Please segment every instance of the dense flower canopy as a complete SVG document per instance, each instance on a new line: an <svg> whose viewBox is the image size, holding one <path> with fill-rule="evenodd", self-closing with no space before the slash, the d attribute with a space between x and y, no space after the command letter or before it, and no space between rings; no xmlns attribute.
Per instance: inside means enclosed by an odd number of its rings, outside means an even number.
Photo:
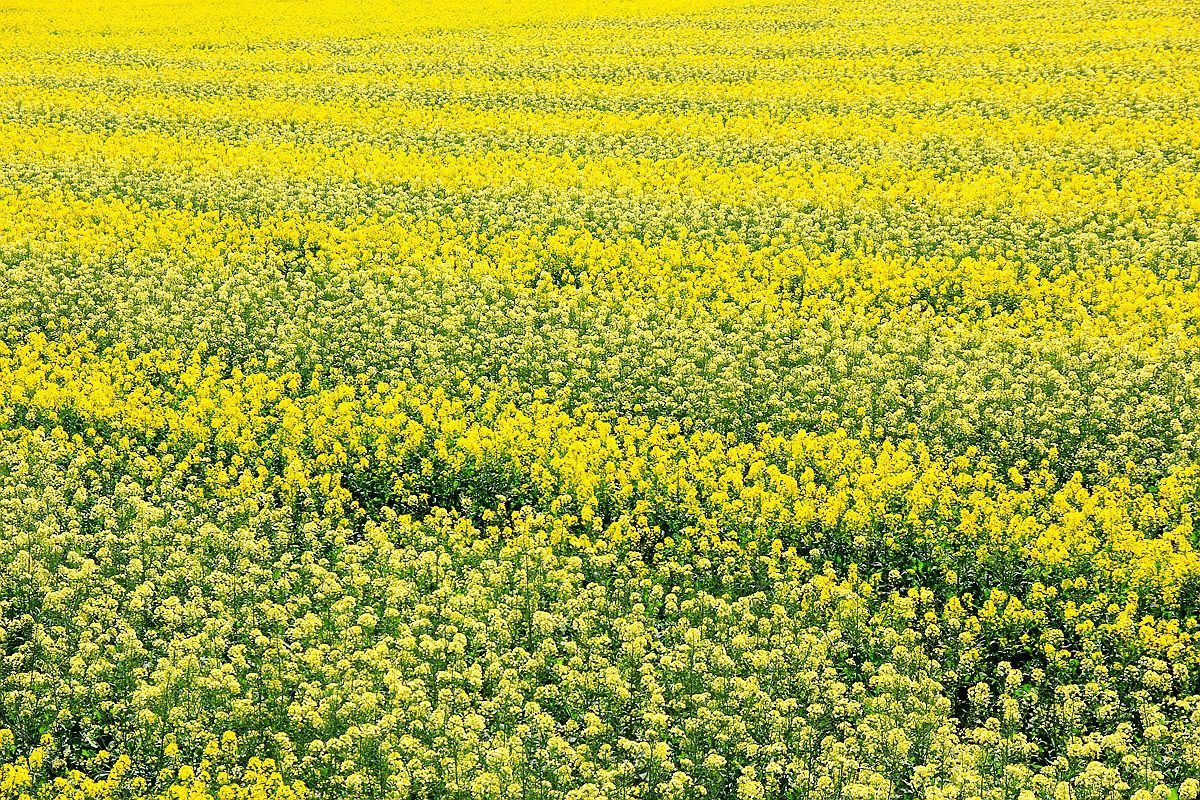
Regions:
<svg viewBox="0 0 1200 800"><path fill-rule="evenodd" d="M755 4L749 0L377 0L18 1L0 10L0 800L408 798L741 798L1196 799L1200 794L1200 542L1192 517L1200 474L1200 6L1180 1L878 0Z"/></svg>

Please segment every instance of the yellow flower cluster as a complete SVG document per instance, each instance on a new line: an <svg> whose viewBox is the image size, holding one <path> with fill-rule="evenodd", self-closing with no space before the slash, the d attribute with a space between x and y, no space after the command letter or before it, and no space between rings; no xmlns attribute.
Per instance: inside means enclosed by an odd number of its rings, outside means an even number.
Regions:
<svg viewBox="0 0 1200 800"><path fill-rule="evenodd" d="M219 744L214 742L207 749L198 769L186 764L178 767L180 750L173 737L168 737L159 760L161 767L154 779L157 789L150 791L150 781L139 775L134 775L132 759L126 754L114 757L108 750L97 751L88 761L87 766L105 776L98 778L89 777L76 768L52 778L51 770L57 754L54 740L47 735L26 755L0 766L0 797L44 800L85 800L127 795L153 797L157 800L303 800L310 795L302 783L287 784L276 770L273 760L253 757L243 766L226 764L229 752L236 752L236 735L229 731ZM0 746L12 744L12 732L0 728Z"/></svg>
<svg viewBox="0 0 1200 800"><path fill-rule="evenodd" d="M773 5L677 0L302 3L20 0L0 17L0 800L114 800L888 798L939 800L1197 800L1200 795L1200 539L1191 516L1200 491L1200 67L1196 11L1176 2L879 0Z"/></svg>

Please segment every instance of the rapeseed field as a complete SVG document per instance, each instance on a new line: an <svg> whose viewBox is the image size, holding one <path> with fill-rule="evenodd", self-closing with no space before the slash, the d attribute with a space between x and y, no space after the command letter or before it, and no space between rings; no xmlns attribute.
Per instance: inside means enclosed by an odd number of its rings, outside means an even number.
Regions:
<svg viewBox="0 0 1200 800"><path fill-rule="evenodd" d="M1200 790L1200 538L1193 519L1200 481L1200 6L1190 0L793 0L90 0L12 0L0 10L0 800L622 799L1197 800Z"/></svg>

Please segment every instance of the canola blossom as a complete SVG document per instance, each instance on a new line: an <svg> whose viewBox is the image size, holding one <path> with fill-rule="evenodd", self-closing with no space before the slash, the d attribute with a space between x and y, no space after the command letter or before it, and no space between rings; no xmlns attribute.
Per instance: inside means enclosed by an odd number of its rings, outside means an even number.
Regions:
<svg viewBox="0 0 1200 800"><path fill-rule="evenodd" d="M1200 5L1174 0L1037 1L479 0L249 0L17 0L0 10L0 800L682 799L1197 800L1200 795L1200 542L1192 517L1200 483Z"/></svg>

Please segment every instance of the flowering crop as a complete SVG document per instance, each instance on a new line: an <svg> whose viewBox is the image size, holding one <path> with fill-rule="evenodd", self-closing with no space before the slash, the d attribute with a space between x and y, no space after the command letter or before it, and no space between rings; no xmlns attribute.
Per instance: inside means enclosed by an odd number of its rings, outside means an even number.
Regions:
<svg viewBox="0 0 1200 800"><path fill-rule="evenodd" d="M1200 540L1192 516L1200 481L1200 7L1174 0L754 3L750 0L248 2L16 0L0 14L0 800L133 800L899 798L938 800L1197 800L1200 793Z"/></svg>

